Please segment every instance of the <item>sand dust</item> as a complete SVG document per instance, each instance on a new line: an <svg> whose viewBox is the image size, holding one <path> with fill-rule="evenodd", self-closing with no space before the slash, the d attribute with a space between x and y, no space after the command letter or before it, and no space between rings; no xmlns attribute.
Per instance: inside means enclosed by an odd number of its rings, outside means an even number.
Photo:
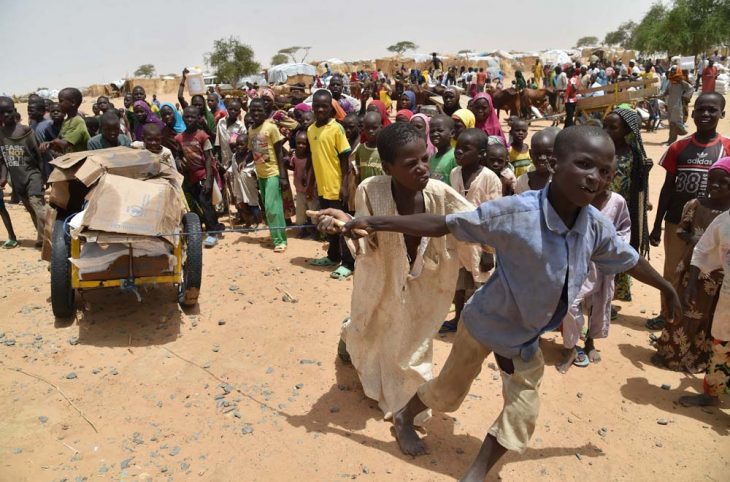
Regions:
<svg viewBox="0 0 730 482"><path fill-rule="evenodd" d="M414 459L402 456L374 401L364 398L354 370L335 359L340 325L348 313L351 282L330 280L327 270L307 266L304 260L325 253L321 243L290 238L288 251L282 255L260 245L267 235L227 234L217 247L204 253L204 277L199 308L182 312L171 287L142 289L143 302L116 289L86 292L79 304L78 318L70 324L55 323L49 306L49 272L32 245L35 236L27 213L20 206L8 206L23 247L1 253L0 350L0 481L149 480L271 481L300 480L445 481L463 474L502 405L499 375L488 363L461 408L453 414L436 414L426 427L430 455ZM724 408L690 409L676 406L678 396L700 392L703 378L655 368L648 360L653 353L643 322L660 308L658 293L636 283L633 303L621 303L621 316L613 325L608 339L597 342L604 361L560 376L554 367L560 356L560 335L551 333L543 337L542 346L547 364L541 392L542 406L535 435L524 455L508 454L487 480L527 481L538 480L727 480L730 421L726 397ZM644 136L649 155L658 162L667 129ZM97 428L98 433L47 383L18 372L17 367L56 384ZM449 352L452 335L435 340L435 368L437 373ZM651 199L656 204L664 171L657 167L651 173ZM662 249L652 249L651 263L661 268ZM298 302L285 302L277 288L289 292ZM719 131L730 136L730 124L722 119ZM548 124L537 121L530 132Z"/></svg>

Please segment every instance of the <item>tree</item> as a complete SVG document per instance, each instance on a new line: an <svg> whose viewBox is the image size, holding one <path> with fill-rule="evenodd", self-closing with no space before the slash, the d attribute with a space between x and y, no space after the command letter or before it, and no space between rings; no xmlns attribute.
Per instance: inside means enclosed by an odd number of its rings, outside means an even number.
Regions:
<svg viewBox="0 0 730 482"><path fill-rule="evenodd" d="M387 50L399 56L409 50L415 50L419 48L414 42L410 41L400 41L388 47L387 46Z"/></svg>
<svg viewBox="0 0 730 482"><path fill-rule="evenodd" d="M254 59L254 53L250 46L241 43L237 37L231 36L232 37L219 39L214 41L213 51L206 54L206 63L213 68L216 76L222 81L231 84L235 89L240 79L245 76L251 75L260 71L260 65Z"/></svg>
<svg viewBox="0 0 730 482"><path fill-rule="evenodd" d="M278 53L271 57L271 65L273 66L287 63L289 59L286 54L280 53Z"/></svg>
<svg viewBox="0 0 730 482"><path fill-rule="evenodd" d="M311 47L309 46L293 46L288 48L280 49L277 53L287 56L291 59L292 63L303 63L307 56ZM296 53L303 50L304 54L299 61L295 56Z"/></svg>
<svg viewBox="0 0 730 482"><path fill-rule="evenodd" d="M138 67L133 74L137 77L145 77L150 78L154 76L156 70L153 64L143 64Z"/></svg>
<svg viewBox="0 0 730 482"><path fill-rule="evenodd" d="M631 48L630 42L637 25L634 21L628 21L619 25L617 30L607 33L604 39L603 43L609 46L619 46L625 48Z"/></svg>
<svg viewBox="0 0 730 482"><path fill-rule="evenodd" d="M576 48L591 46L593 46L597 45L599 41L597 37L593 36L585 36L587 37L582 37L577 40L576 44Z"/></svg>

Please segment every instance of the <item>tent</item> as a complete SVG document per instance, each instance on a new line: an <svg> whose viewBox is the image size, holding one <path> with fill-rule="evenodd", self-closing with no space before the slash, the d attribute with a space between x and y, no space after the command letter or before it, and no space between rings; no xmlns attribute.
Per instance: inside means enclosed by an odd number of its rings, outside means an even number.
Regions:
<svg viewBox="0 0 730 482"><path fill-rule="evenodd" d="M543 65L557 66L560 65L560 66L571 63L572 61L570 57L566 51L560 50L549 50L540 54L539 57Z"/></svg>
<svg viewBox="0 0 730 482"><path fill-rule="evenodd" d="M288 80L289 77L300 76L310 76L312 77L316 75L316 70L314 66L304 63L290 63L286 64L282 64L271 67L268 71L268 81L273 84L284 83Z"/></svg>

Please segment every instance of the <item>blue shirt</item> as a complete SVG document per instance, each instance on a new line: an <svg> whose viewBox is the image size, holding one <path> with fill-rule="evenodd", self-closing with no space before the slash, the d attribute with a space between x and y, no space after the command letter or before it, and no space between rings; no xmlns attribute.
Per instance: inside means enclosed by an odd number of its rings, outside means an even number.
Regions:
<svg viewBox="0 0 730 482"><path fill-rule="evenodd" d="M449 230L458 240L492 246L496 252L496 270L486 283L473 295L463 310L463 321L472 336L495 353L508 358L519 356L527 361L536 353L540 334L558 326L565 313L565 308L573 303L588 274L591 261L603 274L614 274L630 270L638 261L639 255L632 247L617 236L613 224L591 205L581 209L572 228L567 228L547 199L549 185L541 191L529 191L517 196L510 196L483 203L474 211L447 215L446 220ZM567 294L560 303L564 287Z"/></svg>

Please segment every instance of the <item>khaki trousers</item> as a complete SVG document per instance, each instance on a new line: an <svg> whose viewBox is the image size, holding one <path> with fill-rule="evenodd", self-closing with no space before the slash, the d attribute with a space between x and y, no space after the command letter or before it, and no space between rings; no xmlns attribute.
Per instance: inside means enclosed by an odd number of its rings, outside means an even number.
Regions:
<svg viewBox="0 0 730 482"><path fill-rule="evenodd" d="M523 452L535 429L539 408L539 388L544 374L544 359L540 349L528 363L518 357L512 358L514 373L503 382L504 407L501 413L489 431L503 447L509 450ZM422 402L430 408L443 412L456 411L468 393L472 383L480 373L485 358L490 354L490 350L473 338L464 323L460 323L449 355L439 375L419 388L418 395Z"/></svg>

